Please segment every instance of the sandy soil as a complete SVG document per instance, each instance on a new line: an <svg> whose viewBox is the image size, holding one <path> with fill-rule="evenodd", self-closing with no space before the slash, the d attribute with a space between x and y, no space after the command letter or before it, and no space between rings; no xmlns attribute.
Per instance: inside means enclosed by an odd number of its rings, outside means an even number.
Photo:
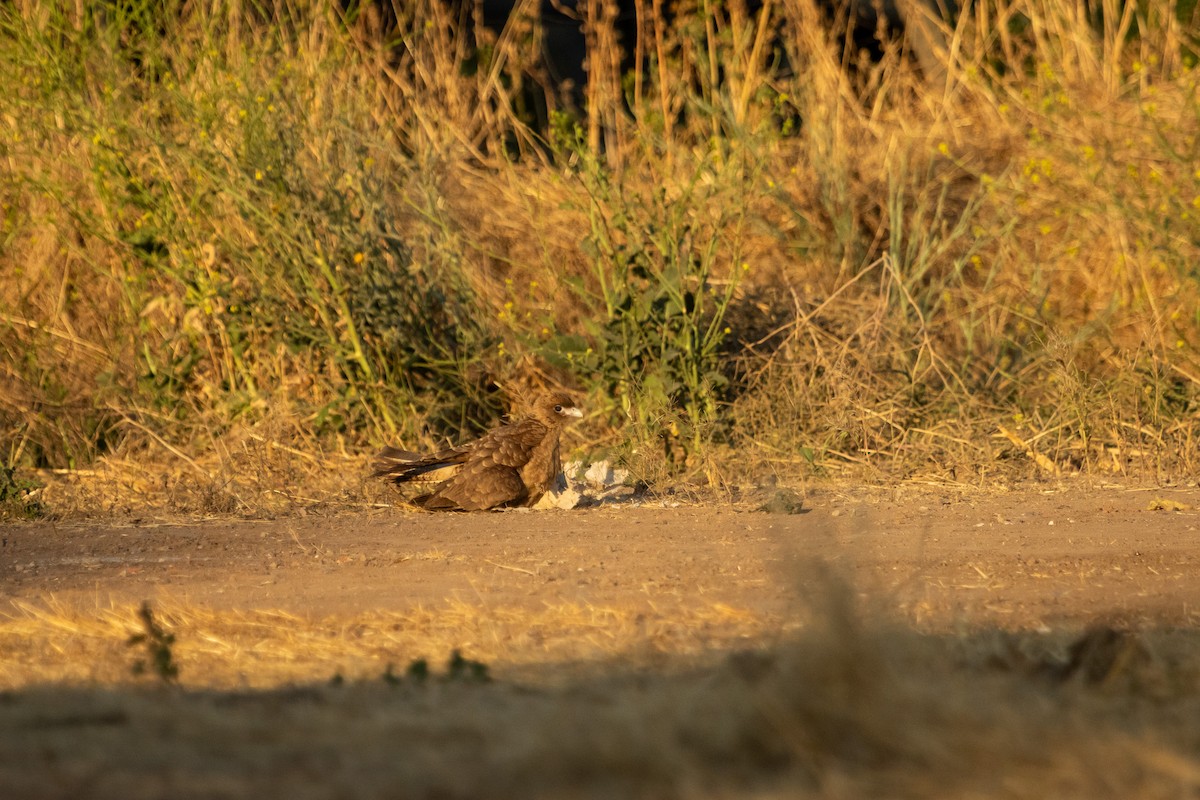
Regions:
<svg viewBox="0 0 1200 800"><path fill-rule="evenodd" d="M401 510L257 521L224 520L163 524L138 523L12 524L0 536L0 600L36 600L51 595L69 604L132 602L164 596L216 609L273 609L318 616L464 602L495 606L541 608L563 603L667 609L717 602L752 611L782 612L795 596L803 562L819 558L856 577L856 583L893 603L901 618L939 626L964 622L1031 629L1096 620L1194 626L1200 619L1200 492L1195 489L1082 489L1071 487L986 494L911 489L857 494L828 491L810 493L800 514L754 512L756 504L663 507L663 502L563 511L432 514Z"/></svg>

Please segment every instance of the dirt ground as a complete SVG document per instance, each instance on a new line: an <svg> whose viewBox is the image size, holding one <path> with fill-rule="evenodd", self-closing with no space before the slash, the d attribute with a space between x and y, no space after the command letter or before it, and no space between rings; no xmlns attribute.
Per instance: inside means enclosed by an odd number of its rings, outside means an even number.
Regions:
<svg viewBox="0 0 1200 800"><path fill-rule="evenodd" d="M10 524L0 529L0 778L24 797L250 797L285 790L295 797L1112 796L1200 797L1200 727L1191 722L1200 702L1200 491L1195 486L1146 489L1064 483L999 492L932 487L809 491L798 514L761 511L762 497L696 506L655 499L582 509L441 515L389 509L259 520L136 520ZM175 634L181 689L129 677L134 610L151 600L165 628ZM1103 693L1063 694L1030 675L1067 674L1084 662L1074 636L1097 626L1117 643L1130 630L1143 637L1103 662L1094 681L1126 697L1118 713ZM453 650L487 665L492 684L459 688L448 671L432 694L399 673L421 656L437 675ZM829 576L851 588L853 611L841 609ZM763 693L799 715L780 722ZM329 678L354 686L332 700Z"/></svg>
<svg viewBox="0 0 1200 800"><path fill-rule="evenodd" d="M752 612L783 613L796 594L799 564L818 558L854 576L857 584L891 600L899 617L923 625L987 624L1020 630L1104 620L1189 626L1200 622L1200 496L1195 488L1147 489L1057 487L998 493L908 489L856 493L812 491L797 514L759 512L760 501L698 507L655 501L567 511L513 511L479 514L434 514L393 510L269 520L222 520L160 523L136 521L10 525L0 536L0 600L38 601L50 595L71 606L130 603L162 597L216 609L274 609L308 617L437 606L450 601L499 607L540 608L566 603L668 610L697 605L724 604Z"/></svg>

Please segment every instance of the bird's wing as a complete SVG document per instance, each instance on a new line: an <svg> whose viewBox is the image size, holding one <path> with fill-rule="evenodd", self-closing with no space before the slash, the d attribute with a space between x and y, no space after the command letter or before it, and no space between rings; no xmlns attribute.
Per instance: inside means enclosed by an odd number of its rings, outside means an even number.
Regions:
<svg viewBox="0 0 1200 800"><path fill-rule="evenodd" d="M527 491L518 471L512 467L483 461L465 464L457 474L437 487L431 494L416 498L413 502L431 510L459 510L470 511L485 510L518 503L525 499Z"/></svg>
<svg viewBox="0 0 1200 800"><path fill-rule="evenodd" d="M527 420L495 429L472 444L471 451L456 473L440 485L432 493L414 501L428 509L447 509L480 510L521 503L530 495L524 479L524 467L545 439L548 432L546 427L535 420Z"/></svg>
<svg viewBox="0 0 1200 800"><path fill-rule="evenodd" d="M555 485L562 470L561 462L558 430L549 432L531 451L526 463L521 469L520 474L528 493L528 500L530 504L536 503L544 493Z"/></svg>
<svg viewBox="0 0 1200 800"><path fill-rule="evenodd" d="M535 419L528 419L512 424L503 426L490 432L475 443L474 454L469 460L473 461L477 458L485 458L496 464L518 469L525 465L538 445L545 439L549 428Z"/></svg>

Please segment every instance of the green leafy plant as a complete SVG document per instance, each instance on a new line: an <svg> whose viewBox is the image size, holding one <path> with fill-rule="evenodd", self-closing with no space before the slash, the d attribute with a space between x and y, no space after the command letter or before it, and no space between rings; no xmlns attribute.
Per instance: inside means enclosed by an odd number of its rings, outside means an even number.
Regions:
<svg viewBox="0 0 1200 800"><path fill-rule="evenodd" d="M485 663L466 658L455 648L448 660L442 680L446 682L471 683L484 683L492 681ZM381 679L389 686L400 686L406 681L418 685L424 685L433 676L427 659L422 658L411 661L402 676L396 674L389 663Z"/></svg>
<svg viewBox="0 0 1200 800"><path fill-rule="evenodd" d="M581 247L592 265L592 275L567 280L590 314L582 321L586 335L561 335L553 343L558 355L574 365L580 374L593 376L594 387L615 400L615 411L642 424L655 423L681 442L686 452L696 452L711 435L719 417L718 406L729 398L730 381L719 355L731 331L725 320L744 268L739 264L737 232L744 207L727 207L706 186L717 166L715 160L699 159L686 182L675 189L627 185L620 174L606 168L583 145L579 129L570 146L581 164L577 176L587 190L589 229Z"/></svg>
<svg viewBox="0 0 1200 800"><path fill-rule="evenodd" d="M454 650L447 664L445 676L445 680L452 682L475 683L485 683L491 680L488 667L485 663L463 657L460 651Z"/></svg>
<svg viewBox="0 0 1200 800"><path fill-rule="evenodd" d="M144 657L137 659L131 668L134 675L152 674L160 679L163 683L172 684L178 681L179 670L172 651L176 640L174 634L168 633L155 619L149 601L143 601L137 615L142 627L142 632L131 635L127 641L127 647L141 647L144 651Z"/></svg>
<svg viewBox="0 0 1200 800"><path fill-rule="evenodd" d="M0 516L13 516L32 520L43 515L44 507L36 495L42 487L37 481L18 476L16 467L0 466Z"/></svg>

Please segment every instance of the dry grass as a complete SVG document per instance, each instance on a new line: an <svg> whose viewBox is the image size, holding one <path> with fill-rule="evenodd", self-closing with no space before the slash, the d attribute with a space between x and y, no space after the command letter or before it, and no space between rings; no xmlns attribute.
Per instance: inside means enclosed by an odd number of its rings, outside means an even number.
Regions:
<svg viewBox="0 0 1200 800"><path fill-rule="evenodd" d="M508 679L529 674L545 663L580 664L617 660L648 667L668 658L732 647L780 631L781 622L719 604L664 610L659 615L636 609L565 605L540 610L489 608L451 601L437 608L390 612L372 611L349 617L307 619L279 611L215 611L184 603L160 600L153 608L154 619L178 639L172 650L180 670L180 685L190 689L263 689L328 680L337 675L349 680L369 681L380 678L390 667L401 675L411 662L423 659L436 668L456 649L465 656L492 665L496 674ZM133 682L131 667L142 651L127 644L128 637L142 630L133 608L119 607L91 610L67 608L51 599L45 603L18 602L13 612L0 619L0 638L5 656L0 665L0 689L24 689L44 683L112 685Z"/></svg>
<svg viewBox="0 0 1200 800"><path fill-rule="evenodd" d="M330 797L352 786L355 796L458 797L600 796L651 797L1187 797L1200 788L1197 676L1200 666L1194 634L1165 632L1093 636L1070 648L1066 638L988 633L942 637L894 627L879 613L856 607L848 590L822 572L810 576L811 623L781 643L762 645L763 621L720 608L640 625L613 609L560 608L517 615L460 607L401 615L366 614L350 619L311 621L269 613L215 614L167 605L156 618L176 639L183 687L129 686L127 636L137 629L132 608L83 613L52 606L25 608L3 621L4 682L22 689L1 694L0 728L8 744L0 758L0 779L23 797L153 797L166 791L191 796L243 797L270 790L300 797ZM467 637L471 658L488 657L495 683L445 679L439 649ZM421 681L385 667L416 654L431 656L431 677ZM754 637L732 654L720 652L744 634Z"/></svg>
<svg viewBox="0 0 1200 800"><path fill-rule="evenodd" d="M23 498L31 470L153 463L190 470L217 493L248 478L236 450L289 449L322 465L303 473L273 457L258 464L286 472L250 481L307 484L329 464L397 438L414 447L479 428L532 387L560 383L585 392L592 412L573 448L615 451L654 479L772 473L881 480L918 476L984 483L1049 472L1106 472L1156 481L1194 472L1200 387L1197 233L1195 13L1102 4L1088 17L1074 3L1013 0L984 3L945 30L942 82L925 79L895 40L881 40L879 61L861 64L805 0L747 13L736 3L712 18L644 19L639 38L619 44L644 58L623 83L613 21L588 5L590 104L574 118L565 96L545 84L527 20L469 43L440 3L404 7L389 50L370 16L346 19L305 3L254 21L226 7L164 14L156 29L133 3L113 17L86 6L7 5L0 21L7 92L0 102L5 281L0 286L0 431L6 469L2 498ZM543 127L523 112L531 98L552 114Z"/></svg>

